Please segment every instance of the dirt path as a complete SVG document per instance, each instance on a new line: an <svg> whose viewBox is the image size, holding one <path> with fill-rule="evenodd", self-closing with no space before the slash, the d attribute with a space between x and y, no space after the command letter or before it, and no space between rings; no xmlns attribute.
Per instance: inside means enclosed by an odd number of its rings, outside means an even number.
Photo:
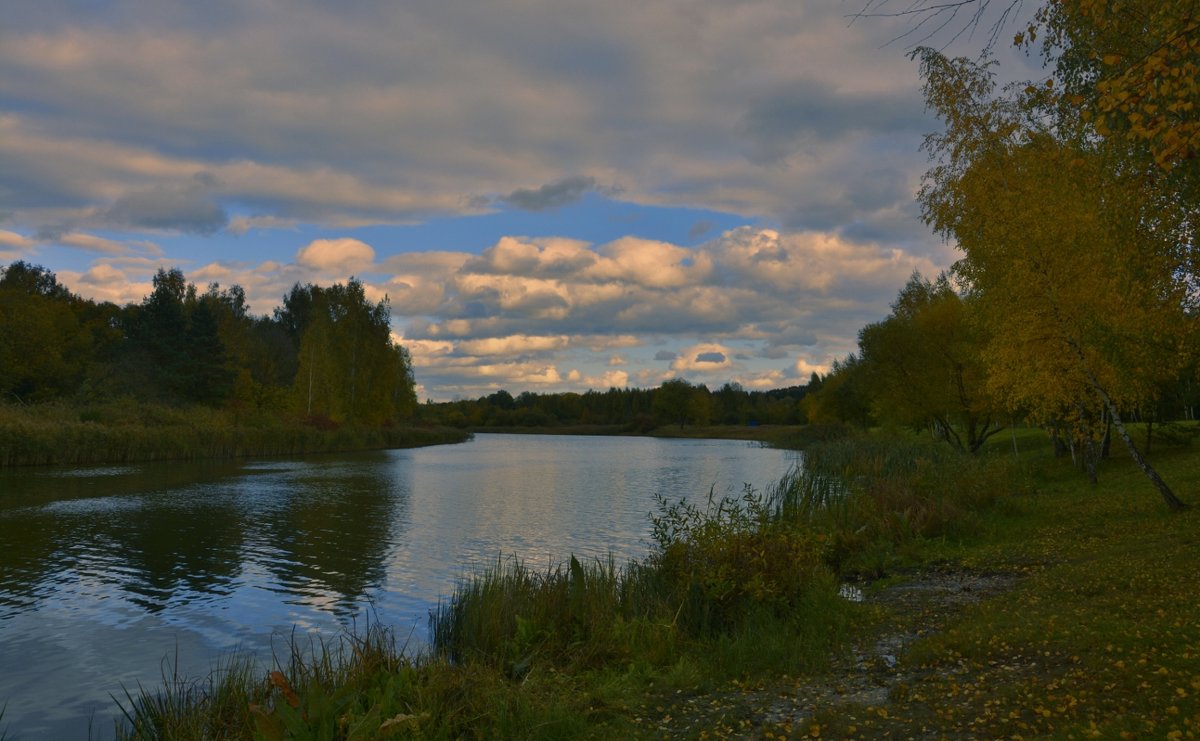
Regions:
<svg viewBox="0 0 1200 741"><path fill-rule="evenodd" d="M670 698L660 707L659 716L648 723L654 734L666 738L789 738L822 736L820 718L833 713L864 716L864 726L889 717L889 707L898 693L922 680L932 670L906 666L902 658L907 648L922 637L944 629L966 606L1011 590L1020 579L1013 574L954 571L925 571L902 582L876 589L847 589L847 597L880 607L883 617L880 627L871 635L860 639L848 653L836 659L826 674L813 677L793 678L772 686L734 686L726 691L705 695Z"/></svg>

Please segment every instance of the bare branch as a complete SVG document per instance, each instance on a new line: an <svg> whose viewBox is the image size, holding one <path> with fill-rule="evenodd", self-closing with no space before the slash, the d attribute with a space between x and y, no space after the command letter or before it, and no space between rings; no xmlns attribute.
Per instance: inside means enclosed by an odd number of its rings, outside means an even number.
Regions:
<svg viewBox="0 0 1200 741"><path fill-rule="evenodd" d="M942 49L966 35L970 38L981 25L986 23L987 12L993 5L992 0L912 0L907 7L888 10L889 0L859 0L865 3L858 11L847 15L851 25L862 19L873 18L907 18L913 22L908 29L890 40L885 45L905 40L909 50L926 44L950 28L952 32L950 38L941 45ZM1003 8L988 26L988 36L983 51L990 51L1024 5L1025 0L1008 0ZM954 28L957 19L961 25ZM913 36L921 36L914 41Z"/></svg>

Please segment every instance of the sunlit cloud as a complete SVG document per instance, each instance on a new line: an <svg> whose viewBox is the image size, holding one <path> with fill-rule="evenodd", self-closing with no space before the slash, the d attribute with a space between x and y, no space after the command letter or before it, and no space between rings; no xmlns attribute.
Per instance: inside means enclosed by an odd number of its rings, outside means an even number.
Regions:
<svg viewBox="0 0 1200 741"><path fill-rule="evenodd" d="M545 352L563 349L569 345L571 339L565 335L532 337L524 335L515 335L506 337L497 337L463 341L458 344L458 349L466 354L487 356L498 355L513 355Z"/></svg>
<svg viewBox="0 0 1200 741"><path fill-rule="evenodd" d="M0 247L20 249L29 249L36 245L34 241L18 233L4 230L0 230Z"/></svg>
<svg viewBox="0 0 1200 741"><path fill-rule="evenodd" d="M348 238L315 240L299 250L296 257L298 263L306 267L337 273L347 273L368 268L376 258L374 248L356 239Z"/></svg>

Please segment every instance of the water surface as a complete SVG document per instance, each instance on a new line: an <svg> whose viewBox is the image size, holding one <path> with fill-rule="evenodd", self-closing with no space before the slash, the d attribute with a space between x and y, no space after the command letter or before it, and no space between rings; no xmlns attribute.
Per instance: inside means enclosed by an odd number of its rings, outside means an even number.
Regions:
<svg viewBox="0 0 1200 741"><path fill-rule="evenodd" d="M284 460L0 470L0 705L8 704L1 727L20 738L79 737L110 737L116 705L110 698L138 685L159 686L164 669L201 677L233 650L250 650L267 660L293 630L333 634L368 618L382 621L422 642L429 610L463 575L504 557L516 556L539 568L570 557L640 557L646 553L655 493L673 499L740 492L743 486L769 487L797 462L797 454L736 441L547 436L481 435L461 445Z"/></svg>

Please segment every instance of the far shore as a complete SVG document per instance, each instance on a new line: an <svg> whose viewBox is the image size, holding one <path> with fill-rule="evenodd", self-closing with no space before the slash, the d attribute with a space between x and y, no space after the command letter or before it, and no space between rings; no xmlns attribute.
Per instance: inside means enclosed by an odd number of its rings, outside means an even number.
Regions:
<svg viewBox="0 0 1200 741"><path fill-rule="evenodd" d="M787 447L794 447L789 442L801 439L805 425L663 425L647 430L632 429L629 425L566 425L568 426L539 427L503 426L466 428L475 433L527 434L532 435L626 436L665 438L743 440L760 442Z"/></svg>

